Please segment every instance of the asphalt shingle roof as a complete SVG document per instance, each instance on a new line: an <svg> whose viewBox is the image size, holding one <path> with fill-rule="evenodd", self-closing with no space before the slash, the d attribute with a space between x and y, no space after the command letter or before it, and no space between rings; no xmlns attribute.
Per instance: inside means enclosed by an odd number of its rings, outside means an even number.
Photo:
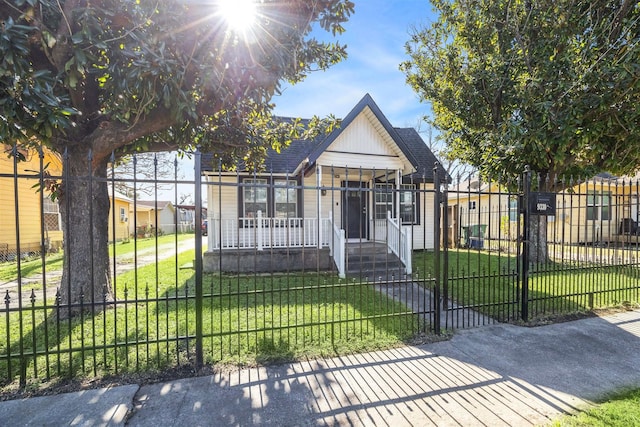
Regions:
<svg viewBox="0 0 640 427"><path fill-rule="evenodd" d="M309 165L313 165L318 158L336 139L345 128L367 107L371 110L387 132L409 160L417 171L410 177L416 182L424 181L433 182L433 169L437 159L424 142L416 130L412 128L394 128L389 122L368 93L361 100L342 121L341 127L326 136L322 135L313 140L293 140L289 146L284 148L278 153L272 149L267 150L264 166L267 173L293 173L302 162L308 159ZM215 171L214 157L212 153L202 153L202 171ZM440 179L444 182L449 178L445 170L441 170ZM242 163L238 169L243 170Z"/></svg>

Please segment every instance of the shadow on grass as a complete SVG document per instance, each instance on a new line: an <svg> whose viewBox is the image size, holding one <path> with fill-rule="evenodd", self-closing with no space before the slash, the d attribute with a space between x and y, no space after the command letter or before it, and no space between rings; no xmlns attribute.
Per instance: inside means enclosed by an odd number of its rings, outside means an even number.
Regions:
<svg viewBox="0 0 640 427"><path fill-rule="evenodd" d="M419 325L418 318L403 305L396 302L376 290L374 285L342 281L332 275L315 273L303 275L241 276L205 275L203 286L204 295L202 307L205 362L247 364L290 360L305 356L316 357L388 347L424 330L424 325ZM187 283L182 288L171 291L163 297L170 303L157 305L158 317L163 318L172 313L181 313L180 319L176 319L180 329L189 331L190 336L194 336L195 328L190 329L189 319L195 319L194 285Z"/></svg>
<svg viewBox="0 0 640 427"><path fill-rule="evenodd" d="M271 363L288 361L304 356L314 357L370 350L392 346L424 329L414 314L376 290L372 284L346 283L331 275L314 273L305 275L269 276L265 277L205 275L202 308L203 346L206 363ZM151 290L139 280L137 288L118 290L116 303L101 303L73 318L63 319L56 315L57 307L50 305L34 306L1 314L0 373L4 386L39 387L48 379L89 378L138 372L158 371L169 367L194 365L196 338L195 279L192 272L182 272L178 283L158 279Z"/></svg>

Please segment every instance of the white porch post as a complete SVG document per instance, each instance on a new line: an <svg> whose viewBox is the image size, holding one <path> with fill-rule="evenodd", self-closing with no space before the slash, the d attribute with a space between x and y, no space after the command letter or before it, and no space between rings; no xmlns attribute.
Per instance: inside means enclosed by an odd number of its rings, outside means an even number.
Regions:
<svg viewBox="0 0 640 427"><path fill-rule="evenodd" d="M323 233L322 226L322 220L321 216L322 208L321 210L322 204L321 205L322 196L320 188L322 184L322 165L317 165L316 173L317 189L316 193L317 199L317 223L318 221L317 227L318 233L317 240L318 238L317 245L318 249L322 248Z"/></svg>
<svg viewBox="0 0 640 427"><path fill-rule="evenodd" d="M213 216L209 217L208 220L207 230L208 234L208 251L219 248L221 244L221 238L218 233L219 230L218 217L219 216L217 212L213 212Z"/></svg>
<svg viewBox="0 0 640 427"><path fill-rule="evenodd" d="M401 227L401 221L399 220L400 216L400 199L401 181L402 177L401 176L401 172L398 168L396 171L396 192L397 194L395 202L395 210L396 214L395 216L397 220L398 218L398 226Z"/></svg>
<svg viewBox="0 0 640 427"><path fill-rule="evenodd" d="M263 235L262 230L263 226L262 221L262 211L258 209L257 213L257 217L256 230L257 236L256 234L257 244L257 250L262 251L263 249Z"/></svg>

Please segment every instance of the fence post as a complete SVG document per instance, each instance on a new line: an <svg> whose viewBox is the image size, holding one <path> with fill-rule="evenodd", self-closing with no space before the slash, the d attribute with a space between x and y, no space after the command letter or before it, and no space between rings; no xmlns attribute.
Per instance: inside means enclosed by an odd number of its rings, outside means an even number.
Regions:
<svg viewBox="0 0 640 427"><path fill-rule="evenodd" d="M531 175L529 166L526 166L524 171L523 194L521 210L523 214L523 237L522 248L521 271L522 276L521 279L521 319L526 322L528 319L528 308L529 299L528 292L529 270L530 232L530 219L529 204L531 180Z"/></svg>
<svg viewBox="0 0 640 427"><path fill-rule="evenodd" d="M203 285L202 287L203 277L202 246L202 197L201 193L202 189L201 174L201 152L197 147L194 158L194 179L195 187L194 191L195 207L195 259L194 263L195 273L195 311L196 345L195 344L196 368L198 369L202 368L203 364Z"/></svg>
<svg viewBox="0 0 640 427"><path fill-rule="evenodd" d="M442 194L442 233L442 250L444 258L443 263L442 279L443 287L442 301L443 309L448 309L448 301L449 297L448 282L449 256L448 257L449 235L448 201L448 179L444 191Z"/></svg>
<svg viewBox="0 0 640 427"><path fill-rule="evenodd" d="M433 169L434 181L434 264L434 273L435 283L433 297L433 307L435 308L434 317L434 331L437 335L441 333L441 326L440 318L441 314L440 295L440 287L441 283L440 270L440 231L441 223L440 198L441 200L439 173L439 163L436 162Z"/></svg>

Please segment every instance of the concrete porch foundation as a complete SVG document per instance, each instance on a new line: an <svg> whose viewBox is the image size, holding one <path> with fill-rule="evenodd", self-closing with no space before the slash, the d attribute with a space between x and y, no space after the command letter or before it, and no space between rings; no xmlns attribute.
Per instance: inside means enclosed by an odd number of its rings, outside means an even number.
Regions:
<svg viewBox="0 0 640 427"><path fill-rule="evenodd" d="M251 273L264 273L309 270L313 271L318 270L325 271L334 270L335 268L328 248L321 249L313 248L284 248L282 249L266 249L262 251L251 249L229 249L208 251L203 254L203 270L208 273L214 272Z"/></svg>

